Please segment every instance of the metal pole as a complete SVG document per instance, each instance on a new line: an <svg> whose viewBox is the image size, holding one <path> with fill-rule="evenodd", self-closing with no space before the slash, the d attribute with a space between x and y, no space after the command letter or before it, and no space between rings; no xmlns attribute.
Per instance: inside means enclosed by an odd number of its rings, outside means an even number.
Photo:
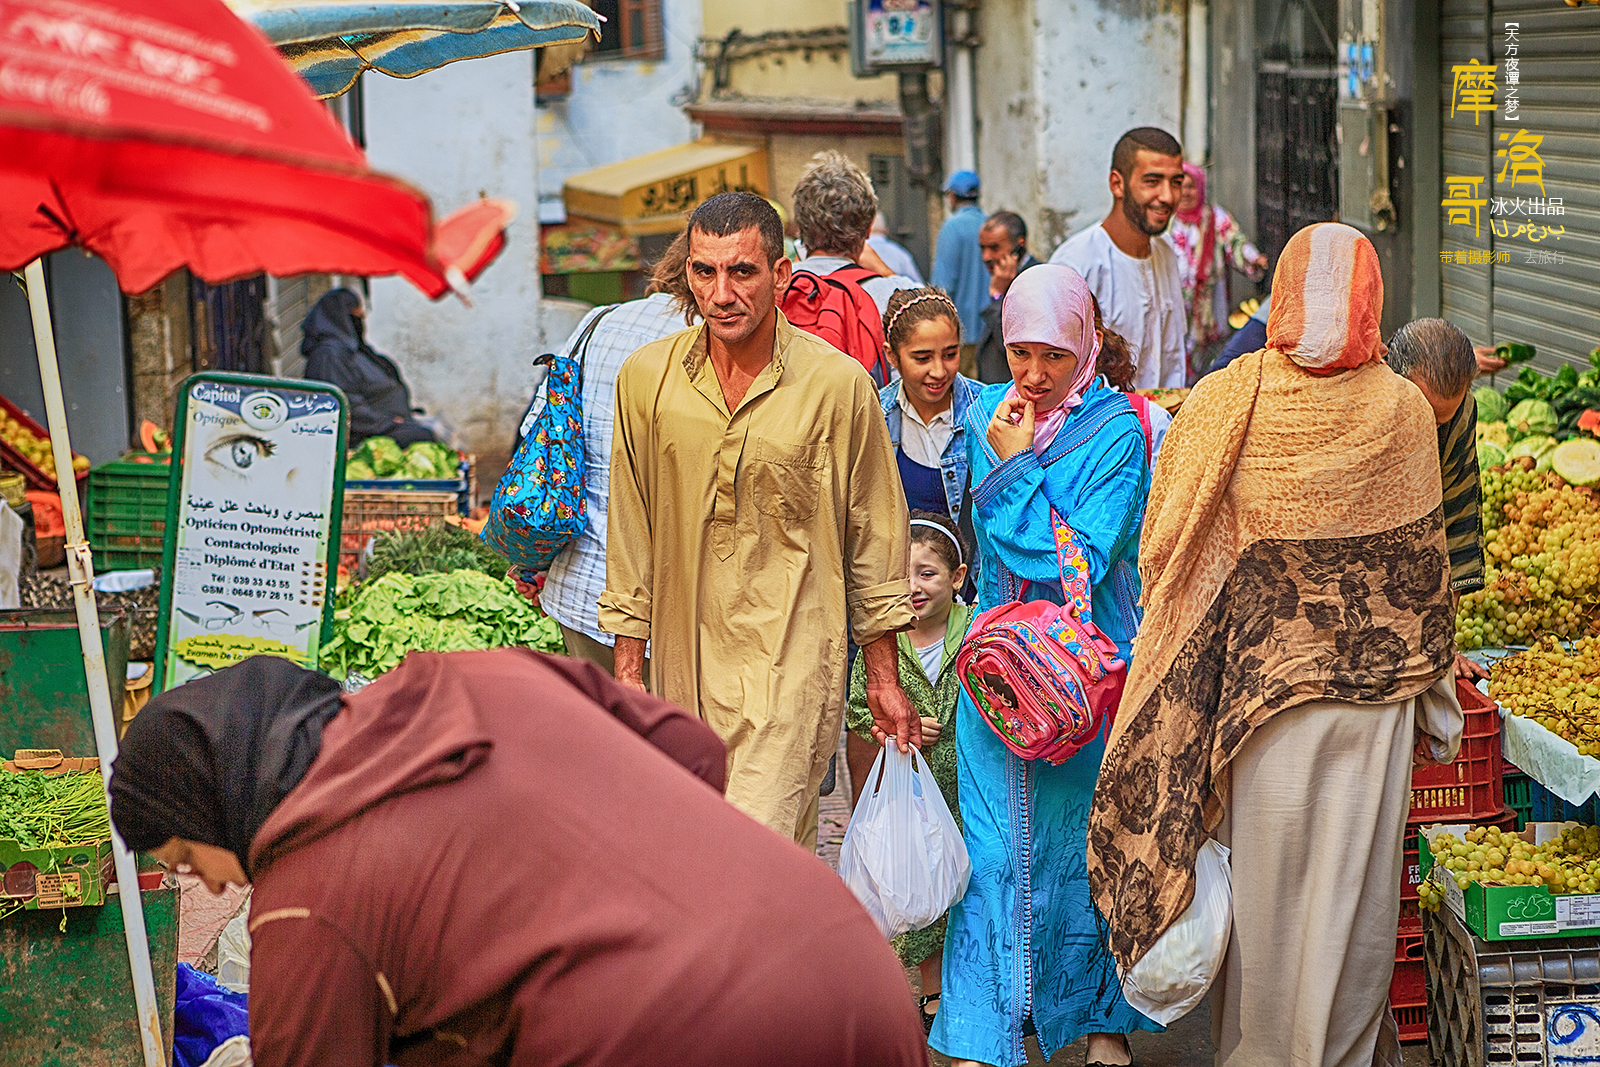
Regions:
<svg viewBox="0 0 1600 1067"><path fill-rule="evenodd" d="M108 789L118 746L93 587L92 561L79 506L56 350L42 264L36 259L24 271L40 371L49 433L55 460L66 535L66 553L79 629L92 720L103 781ZM145 1066L166 1067L166 1058L134 856L113 828L113 853Z"/></svg>

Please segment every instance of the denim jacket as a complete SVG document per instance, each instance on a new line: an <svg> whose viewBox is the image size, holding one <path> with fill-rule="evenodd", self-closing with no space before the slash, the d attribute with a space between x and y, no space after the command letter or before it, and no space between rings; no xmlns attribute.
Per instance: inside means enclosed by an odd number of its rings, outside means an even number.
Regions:
<svg viewBox="0 0 1600 1067"><path fill-rule="evenodd" d="M966 407L975 400L983 384L958 374L952 386L952 434L941 458L943 485L951 518L958 522L968 465L965 437ZM898 452L901 443L902 413L900 398L901 383L898 379L880 389L880 399L892 444Z"/></svg>

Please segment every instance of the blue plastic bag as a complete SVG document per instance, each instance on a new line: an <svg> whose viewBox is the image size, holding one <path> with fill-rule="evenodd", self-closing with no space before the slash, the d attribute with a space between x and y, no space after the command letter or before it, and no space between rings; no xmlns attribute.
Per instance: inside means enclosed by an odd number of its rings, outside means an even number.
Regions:
<svg viewBox="0 0 1600 1067"><path fill-rule="evenodd" d="M174 1021L174 1062L177 1067L200 1067L220 1044L231 1037L248 1034L248 999L246 994L232 992L219 984L213 977L181 962L177 967Z"/></svg>

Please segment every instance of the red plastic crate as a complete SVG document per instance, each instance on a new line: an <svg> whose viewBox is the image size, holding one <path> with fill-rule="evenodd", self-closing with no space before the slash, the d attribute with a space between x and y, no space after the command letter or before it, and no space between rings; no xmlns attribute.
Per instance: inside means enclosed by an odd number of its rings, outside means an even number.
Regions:
<svg viewBox="0 0 1600 1067"><path fill-rule="evenodd" d="M1397 929L1397 937L1403 939L1410 936L1420 936L1422 931L1422 924L1419 900L1412 899L1401 902L1400 914Z"/></svg>
<svg viewBox="0 0 1600 1067"><path fill-rule="evenodd" d="M1413 769L1409 823L1429 823L1443 821L1478 820L1482 815L1496 815L1504 809L1501 721L1496 704L1475 688L1458 680L1455 688L1465 717L1462 740L1457 758L1451 764L1419 767Z"/></svg>
<svg viewBox="0 0 1600 1067"><path fill-rule="evenodd" d="M29 488L53 492L58 490L58 479L47 474L8 443L0 439L0 458L6 467L23 474ZM46 428L34 420L8 399L0 394L0 409L38 436L48 440L49 434ZM87 478L88 470L77 473L76 480L80 482Z"/></svg>
<svg viewBox="0 0 1600 1067"><path fill-rule="evenodd" d="M1396 962L1391 984L1389 999L1402 1042L1422 1041L1427 1039L1426 963L1420 959L1404 959Z"/></svg>

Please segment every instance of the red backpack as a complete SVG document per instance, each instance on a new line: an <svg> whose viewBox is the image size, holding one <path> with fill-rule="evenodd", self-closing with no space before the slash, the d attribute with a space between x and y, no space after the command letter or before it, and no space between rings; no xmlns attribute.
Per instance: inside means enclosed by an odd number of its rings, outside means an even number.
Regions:
<svg viewBox="0 0 1600 1067"><path fill-rule="evenodd" d="M785 318L793 325L826 341L862 364L880 387L889 381L890 373L886 357L882 317L873 299L862 287L862 282L879 276L872 271L858 265L849 265L824 276L801 270L795 271L780 306Z"/></svg>

